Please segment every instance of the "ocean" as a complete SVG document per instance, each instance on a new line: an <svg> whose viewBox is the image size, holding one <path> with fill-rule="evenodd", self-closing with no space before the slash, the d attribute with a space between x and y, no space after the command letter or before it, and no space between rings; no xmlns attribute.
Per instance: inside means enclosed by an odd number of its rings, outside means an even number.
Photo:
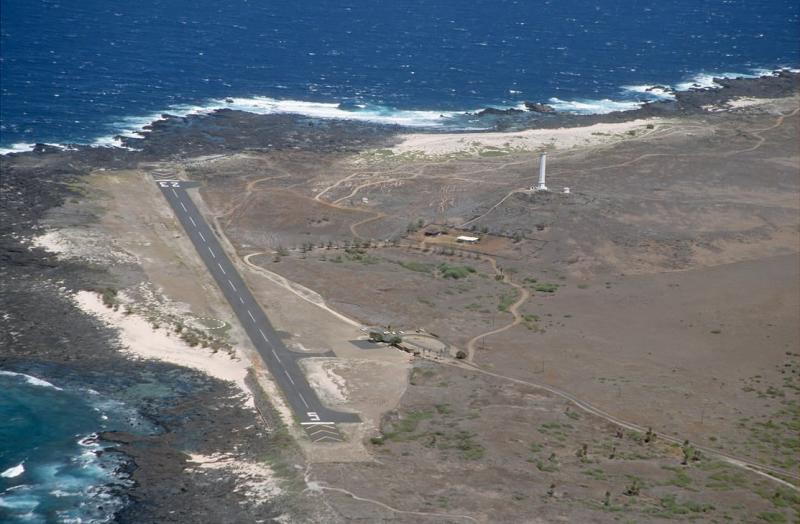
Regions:
<svg viewBox="0 0 800 524"><path fill-rule="evenodd" d="M51 522L107 522L126 503L125 492L131 484L126 472L127 457L107 450L110 446L97 439L97 433L106 430L130 430L132 417L138 420L138 415L120 404L90 390L63 388L38 377L7 371L0 371L0 487L0 522L46 523Z"/></svg>
<svg viewBox="0 0 800 524"><path fill-rule="evenodd" d="M33 143L115 145L115 134L133 134L165 112L185 115L227 106L259 113L290 112L322 118L349 118L432 128L465 126L460 114L486 107L515 107L526 101L549 103L562 112L598 113L635 108L643 101L671 95L647 91L648 86L667 85L679 90L694 86L711 87L713 76L759 75L780 68L800 66L800 4L791 0L593 0L475 0L468 2L450 0L261 2L253 0L107 2L98 0L0 0L0 146L4 151L29 149Z"/></svg>

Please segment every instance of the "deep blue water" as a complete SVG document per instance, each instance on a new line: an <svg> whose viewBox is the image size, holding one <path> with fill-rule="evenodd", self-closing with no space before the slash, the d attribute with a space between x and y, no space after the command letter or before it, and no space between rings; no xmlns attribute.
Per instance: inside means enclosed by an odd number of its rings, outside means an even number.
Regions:
<svg viewBox="0 0 800 524"><path fill-rule="evenodd" d="M124 407L89 391L71 391L32 376L0 371L0 522L48 523L53 522L105 522L125 503L116 490L125 489L130 483L118 470L126 459L115 453L97 453L105 447L94 438L96 432L109 429L130 429Z"/></svg>
<svg viewBox="0 0 800 524"><path fill-rule="evenodd" d="M258 111L304 111L321 116L348 115L336 109L337 103L364 104L357 117L436 125L442 112L472 110L490 105L513 106L524 100L553 102L559 109L590 112L629 107L644 94L623 87L689 82L699 74L741 73L800 65L800 4L794 0L469 0L399 0L395 1L309 0L302 2L271 2L264 0L221 0L112 2L96 0L0 0L2 34L0 72L2 80L0 146L36 142L93 142L124 127L136 127L165 109L188 111L194 106L216 106L225 97L260 100L236 100L238 106ZM333 105L299 104L285 101L323 102ZM403 113L396 110L420 110L424 113Z"/></svg>

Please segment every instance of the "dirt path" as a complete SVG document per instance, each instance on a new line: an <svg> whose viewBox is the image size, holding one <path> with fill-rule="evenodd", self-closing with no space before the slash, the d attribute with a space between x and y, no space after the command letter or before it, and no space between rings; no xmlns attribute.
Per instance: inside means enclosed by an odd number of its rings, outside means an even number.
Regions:
<svg viewBox="0 0 800 524"><path fill-rule="evenodd" d="M360 328L361 324L330 308L320 294L295 282L291 281L250 261L252 257L271 254L266 252L257 252L246 255L241 259L246 266L253 271L302 299L328 312L352 326Z"/></svg>
<svg viewBox="0 0 800 524"><path fill-rule="evenodd" d="M756 150L764 144L767 140L761 134L761 133L775 129L781 126L786 118L796 115L800 110L799 108L786 115L781 114L778 118L775 124L766 128L754 130L751 133L757 137L758 143L749 148L726 153L725 156L731 156L742 153Z"/></svg>
<svg viewBox="0 0 800 524"><path fill-rule="evenodd" d="M522 286L510 280L507 275L504 274L498 269L495 258L488 258L496 275L501 275L503 282L508 284L519 291L520 295L516 301L509 307L509 311L514 317L512 322L504 326L476 336L469 340L467 347L467 361L473 362L477 341L482 338L503 332L514 327L522 322L522 317L518 310L530 296L530 292Z"/></svg>
<svg viewBox="0 0 800 524"><path fill-rule="evenodd" d="M511 377L486 370L473 363L457 361L440 361L441 364L467 369L490 376L544 390L571 402L580 409L588 413L601 418L617 426L636 432L645 433L648 428L621 419L567 392L545 384L537 383ZM777 468L737 457L717 450L693 443L692 446L706 454L735 466L746 469L799 492L800 487L781 478L782 477L790 478L800 482L800 475ZM683 439L666 434L655 432L660 439L677 444L683 444Z"/></svg>
<svg viewBox="0 0 800 524"><path fill-rule="evenodd" d="M445 518L450 519L460 519L478 523L478 520L468 515L453 514L426 512L403 510L395 508L377 500L358 496L346 489L328 486L317 483L316 488L320 490L337 492L347 495L356 500L373 504L395 513L413 515L424 518L439 519Z"/></svg>
<svg viewBox="0 0 800 524"><path fill-rule="evenodd" d="M730 151L722 154L725 157L755 150L762 146L767 140L760 134L781 126L786 118L794 116L800 111L800 107L788 114L782 114L776 119L776 123L766 128L751 131L757 137L758 143L753 146L747 148ZM644 159L667 156L673 157L678 156L707 156L713 153L704 153L677 155L669 153L647 153L621 163L582 169L583 172L604 170L609 169L627 166L638 162ZM512 196L517 193L527 192L527 188L518 188L512 190L508 193L499 201L482 214L463 223L458 227L464 227L474 222L483 218L496 209ZM634 140L643 140L648 135L644 135Z"/></svg>

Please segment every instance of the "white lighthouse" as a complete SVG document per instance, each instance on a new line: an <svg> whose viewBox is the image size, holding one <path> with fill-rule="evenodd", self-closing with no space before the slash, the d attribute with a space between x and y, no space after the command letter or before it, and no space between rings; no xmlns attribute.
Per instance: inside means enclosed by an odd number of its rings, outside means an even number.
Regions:
<svg viewBox="0 0 800 524"><path fill-rule="evenodd" d="M536 191L548 191L546 184L546 153L542 153L540 157L540 161L539 176L538 183L536 187Z"/></svg>

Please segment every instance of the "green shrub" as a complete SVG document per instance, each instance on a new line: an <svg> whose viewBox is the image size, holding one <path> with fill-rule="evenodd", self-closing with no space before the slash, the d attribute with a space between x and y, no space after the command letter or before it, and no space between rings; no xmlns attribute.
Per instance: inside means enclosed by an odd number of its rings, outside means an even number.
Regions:
<svg viewBox="0 0 800 524"><path fill-rule="evenodd" d="M438 271L443 278L460 279L468 277L470 273L475 273L475 271L472 267L463 265L452 265L447 263L443 263L438 266Z"/></svg>
<svg viewBox="0 0 800 524"><path fill-rule="evenodd" d="M758 514L759 519L771 524L781 524L787 522L786 518L783 514L776 512L763 512Z"/></svg>
<svg viewBox="0 0 800 524"><path fill-rule="evenodd" d="M399 261L397 264L404 268L411 271L425 273L432 273L435 266L431 264L412 261L407 262Z"/></svg>

